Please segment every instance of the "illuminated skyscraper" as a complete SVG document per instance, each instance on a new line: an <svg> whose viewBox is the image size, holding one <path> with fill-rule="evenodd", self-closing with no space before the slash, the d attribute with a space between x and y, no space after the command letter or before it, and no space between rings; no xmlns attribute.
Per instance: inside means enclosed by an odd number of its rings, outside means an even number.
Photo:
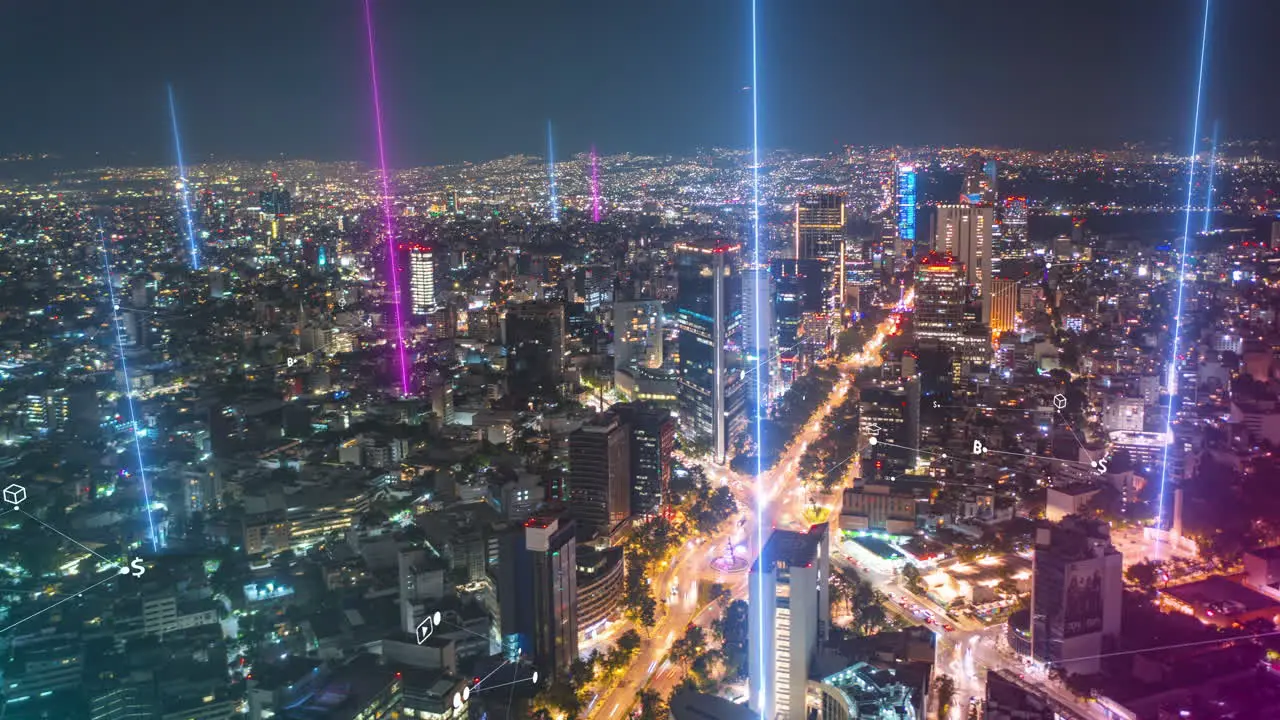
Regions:
<svg viewBox="0 0 1280 720"><path fill-rule="evenodd" d="M826 292L824 307L829 310L837 310L842 304L846 248L845 229L846 225L845 204L846 196L842 193L808 193L800 195L795 205L794 229L795 237L795 258L800 259L820 260L827 276L824 281Z"/></svg>
<svg viewBox="0 0 1280 720"><path fill-rule="evenodd" d="M968 297L968 285L965 280L965 269L963 264L950 254L934 251L918 260L916 276L916 295L913 327L916 340L921 346L936 348L942 347L951 348L956 346L964 332L964 310Z"/></svg>
<svg viewBox="0 0 1280 720"><path fill-rule="evenodd" d="M1028 212L1027 199L1022 196L1014 196L1003 199L1002 242L1001 256L1006 259L1018 259L1027 257L1030 253L1028 233Z"/></svg>
<svg viewBox="0 0 1280 720"><path fill-rule="evenodd" d="M803 346L802 328L805 316L821 312L824 287L822 267L819 261L810 260L780 259L772 261L771 270L774 293L772 301L772 309L776 324L776 349L771 355L777 370L771 373L778 381L780 391L789 387L796 377L803 373L808 362L808 354Z"/></svg>
<svg viewBox="0 0 1280 720"><path fill-rule="evenodd" d="M750 707L762 717L778 720L805 720L807 713L805 700L810 666L819 643L826 639L830 621L829 580L829 542L826 524L812 526L807 533L777 530L770 536L761 555L752 566L749 587L751 609L762 608L762 612L750 612L750 643L763 642L762 652L750 651ZM767 688L765 698L760 697L760 686Z"/></svg>
<svg viewBox="0 0 1280 720"><path fill-rule="evenodd" d="M746 420L743 414L745 386L742 375L741 277L738 269L740 245L723 240L710 239L675 245L678 276L677 309L680 428L686 442L702 445L709 449L715 462L724 463L735 439L745 428Z"/></svg>
<svg viewBox="0 0 1280 720"><path fill-rule="evenodd" d="M972 153L966 160L966 172L961 193L961 201L975 204L982 203L994 203L996 199L997 165L994 160L985 160L980 153Z"/></svg>
<svg viewBox="0 0 1280 720"><path fill-rule="evenodd" d="M660 367L663 362L663 314L661 300L636 300L619 302L613 304L613 321L615 369L628 369L635 365L653 369Z"/></svg>
<svg viewBox="0 0 1280 720"><path fill-rule="evenodd" d="M982 303L981 320L985 325L990 321L991 282L993 275L992 265L994 208L990 205L962 204L939 205L936 210L933 244L933 251L952 255L965 266L967 284L977 287Z"/></svg>
<svg viewBox="0 0 1280 720"><path fill-rule="evenodd" d="M749 267L743 270L743 306L742 311L743 327L744 365L748 374L747 398L768 397L768 391L756 394L756 382L764 382L767 390L770 382L770 364L768 360L771 356L774 345L773 290L772 276L768 267L763 265L758 267ZM762 358L767 361L757 366L757 360ZM758 366L761 372L755 372Z"/></svg>
<svg viewBox="0 0 1280 720"><path fill-rule="evenodd" d="M633 516L653 517L661 511L669 490L675 437L675 422L669 410L641 403L621 403L612 406L611 411L630 427L631 499L631 512Z"/></svg>
<svg viewBox="0 0 1280 720"><path fill-rule="evenodd" d="M436 251L428 245L417 243L401 244L401 258L397 264L405 277L401 281L402 294L406 295L405 312L409 316L419 318L431 314L438 308L436 290Z"/></svg>
<svg viewBox="0 0 1280 720"><path fill-rule="evenodd" d="M902 241L903 247L914 255L920 249L916 247L917 235L916 207L917 203L917 172L914 165L902 164L898 166L896 183L897 225L898 238Z"/></svg>
<svg viewBox="0 0 1280 720"><path fill-rule="evenodd" d="M991 317L990 321L992 333L997 333L1009 331L1014 329L1016 320L1018 300L1018 281L1000 278L994 278L992 283Z"/></svg>
<svg viewBox="0 0 1280 720"><path fill-rule="evenodd" d="M539 668L551 678L566 678L570 664L578 657L576 558L575 521L549 517L533 517L522 527L506 534L501 540L498 581L504 656L514 662L522 656L532 659Z"/></svg>
<svg viewBox="0 0 1280 720"><path fill-rule="evenodd" d="M292 197L289 191L282 186L277 185L259 193L259 201L260 211L265 215L277 217L292 215Z"/></svg>

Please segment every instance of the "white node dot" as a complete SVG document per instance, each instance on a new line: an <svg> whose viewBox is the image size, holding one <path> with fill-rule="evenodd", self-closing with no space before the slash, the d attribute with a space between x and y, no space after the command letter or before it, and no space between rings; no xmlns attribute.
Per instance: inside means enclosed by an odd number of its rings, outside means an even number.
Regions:
<svg viewBox="0 0 1280 720"><path fill-rule="evenodd" d="M1098 465L1096 461L1091 461L1090 463L1092 467L1096 468Z"/></svg>
<svg viewBox="0 0 1280 720"><path fill-rule="evenodd" d="M869 439L869 444L874 445L878 444L878 438L875 436L871 436Z"/></svg>

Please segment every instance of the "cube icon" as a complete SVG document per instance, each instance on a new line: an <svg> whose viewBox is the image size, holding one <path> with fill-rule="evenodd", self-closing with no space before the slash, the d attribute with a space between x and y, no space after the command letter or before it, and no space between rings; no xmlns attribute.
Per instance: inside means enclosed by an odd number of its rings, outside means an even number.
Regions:
<svg viewBox="0 0 1280 720"><path fill-rule="evenodd" d="M2 490L3 500L16 506L26 500L26 489L22 486L15 484L11 484Z"/></svg>
<svg viewBox="0 0 1280 720"><path fill-rule="evenodd" d="M1064 409L1067 405L1067 398L1061 394L1056 394L1053 399L1053 404L1058 410Z"/></svg>

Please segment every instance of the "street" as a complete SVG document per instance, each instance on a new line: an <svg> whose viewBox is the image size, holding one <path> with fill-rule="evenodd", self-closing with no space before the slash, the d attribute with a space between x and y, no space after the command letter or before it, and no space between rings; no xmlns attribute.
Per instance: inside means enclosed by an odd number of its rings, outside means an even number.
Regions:
<svg viewBox="0 0 1280 720"><path fill-rule="evenodd" d="M729 598L747 599L749 571L727 573L716 570L710 562L731 543L736 547L745 547L745 557L754 558L758 553L755 504L763 494L764 541L775 527L807 529L804 514L807 497L796 469L809 444L816 439L824 421L845 398L851 389L854 371L862 367L878 365L883 342L898 331L898 314L911 307L914 292L908 292L891 316L879 324L876 331L859 352L839 364L845 373L772 468L755 482L724 467L708 464L703 467L712 485L728 485L738 502L739 512L705 543L683 547L656 581L655 596L670 599L670 585L677 579L681 584L680 598L667 604L653 627L641 633L647 639L614 688L593 700L586 716L612 720L626 715L634 705L640 691L650 686L665 696L681 679L680 669L664 665L669 649L695 619L696 595L686 596L690 583L721 583L729 588ZM710 609L697 618L699 624L708 624L713 615ZM828 522L834 523L838 513L830 511ZM823 501L838 504L838 493L833 500ZM828 504L827 510L839 510Z"/></svg>

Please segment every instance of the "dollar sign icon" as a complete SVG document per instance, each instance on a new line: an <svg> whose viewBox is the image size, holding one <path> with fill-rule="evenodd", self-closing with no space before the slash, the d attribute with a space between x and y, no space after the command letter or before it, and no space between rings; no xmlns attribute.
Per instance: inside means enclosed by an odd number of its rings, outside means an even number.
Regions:
<svg viewBox="0 0 1280 720"><path fill-rule="evenodd" d="M130 567L132 570L132 576L136 578L141 577L147 569L143 566L141 558L135 558L130 562Z"/></svg>

